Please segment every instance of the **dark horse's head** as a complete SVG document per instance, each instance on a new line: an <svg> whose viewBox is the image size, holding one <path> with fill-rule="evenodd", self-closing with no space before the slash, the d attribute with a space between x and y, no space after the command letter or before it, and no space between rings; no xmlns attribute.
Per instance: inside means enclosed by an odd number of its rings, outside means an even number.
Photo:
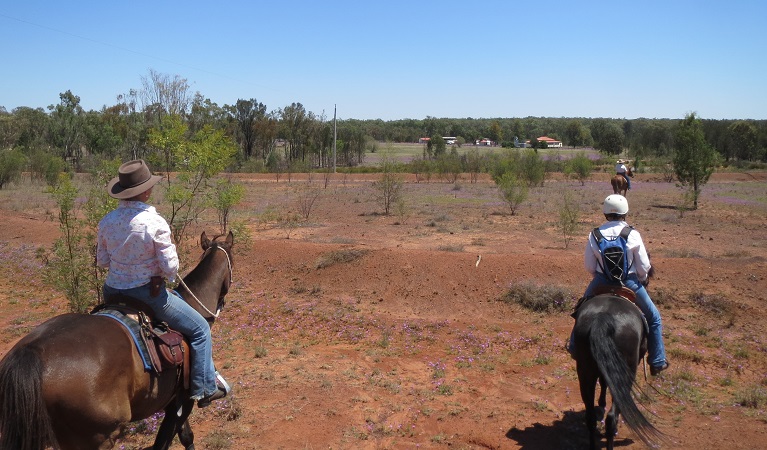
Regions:
<svg viewBox="0 0 767 450"><path fill-rule="evenodd" d="M219 240L221 235L217 236L212 239L208 238L205 232L201 233L200 242L203 253L197 266L184 278L181 287L186 288L183 297L212 324L225 305L225 297L232 284L233 266L234 262L232 249L234 244L233 234L230 230L223 241Z"/></svg>

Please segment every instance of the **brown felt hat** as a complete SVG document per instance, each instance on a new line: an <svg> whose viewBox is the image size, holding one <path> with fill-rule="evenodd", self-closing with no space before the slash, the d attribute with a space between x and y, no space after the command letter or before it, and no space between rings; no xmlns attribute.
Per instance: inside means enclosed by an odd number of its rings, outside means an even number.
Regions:
<svg viewBox="0 0 767 450"><path fill-rule="evenodd" d="M107 191L111 197L119 199L128 199L136 196L148 190L161 180L161 176L152 175L149 168L143 160L134 160L125 163L120 166L118 170L118 177L113 178L107 185Z"/></svg>

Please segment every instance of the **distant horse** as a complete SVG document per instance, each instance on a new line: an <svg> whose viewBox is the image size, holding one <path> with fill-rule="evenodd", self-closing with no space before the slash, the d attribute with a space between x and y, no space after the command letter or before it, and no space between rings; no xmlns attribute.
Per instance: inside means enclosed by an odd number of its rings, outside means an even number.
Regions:
<svg viewBox="0 0 767 450"><path fill-rule="evenodd" d="M176 433L185 449L192 450L194 437L187 420L195 404L175 370L164 370L160 374L145 370L142 360L130 335L121 324L111 318L97 315L63 314L48 320L19 341L0 362L0 450L40 450L50 447L65 450L112 449L124 423L144 419L164 409L165 414L154 443L153 449L168 449ZM225 304L224 297L231 286L233 236L230 231L224 242L209 239L203 231L200 241L204 253L196 267L182 280L179 293L212 324Z"/></svg>
<svg viewBox="0 0 767 450"><path fill-rule="evenodd" d="M637 365L646 352L646 331L642 312L630 301L614 294L602 294L585 301L577 310L574 329L575 349L574 354L582 399L586 409L585 421L589 432L591 450L599 448L597 420L603 420L606 404L606 389L610 390L613 402L605 421L605 431L608 449L613 450L620 412L624 415L625 421L647 446L655 447L658 441L665 441L664 435L649 422L639 409L632 396L632 392L640 392L635 380ZM594 404L597 379L601 386L598 410Z"/></svg>
<svg viewBox="0 0 767 450"><path fill-rule="evenodd" d="M627 193L628 187L628 182L623 175L616 174L616 175L612 177L611 182L612 187L615 194L620 194L625 197ZM627 170L626 174L630 177L634 178L634 175L630 168L627 167L626 170Z"/></svg>

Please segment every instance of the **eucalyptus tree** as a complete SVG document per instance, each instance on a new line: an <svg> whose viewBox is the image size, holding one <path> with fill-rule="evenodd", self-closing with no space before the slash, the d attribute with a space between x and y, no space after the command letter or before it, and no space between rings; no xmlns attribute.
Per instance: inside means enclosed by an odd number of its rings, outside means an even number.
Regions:
<svg viewBox="0 0 767 450"><path fill-rule="evenodd" d="M583 131L583 126L582 122L578 119L573 119L568 121L565 130L564 134L565 138L565 144L574 147L583 146L584 142L582 141Z"/></svg>
<svg viewBox="0 0 767 450"><path fill-rule="evenodd" d="M256 147L258 132L257 124L266 118L266 106L262 103L258 102L254 97L248 100L238 99L236 103L232 106L226 105L225 109L235 124L235 137L240 146L243 156L246 160L251 158Z"/></svg>
<svg viewBox="0 0 767 450"><path fill-rule="evenodd" d="M705 139L701 120L693 113L689 113L679 125L675 135L673 165L676 176L682 185L690 187L693 199L693 208L697 210L698 200L702 186L707 182L714 170L719 160L719 156L716 151Z"/></svg>
<svg viewBox="0 0 767 450"><path fill-rule="evenodd" d="M751 123L741 120L731 124L728 128L730 139L734 154L738 159L745 160L754 160L758 159L757 144L758 137L756 127Z"/></svg>
<svg viewBox="0 0 767 450"><path fill-rule="evenodd" d="M90 153L111 159L117 155L123 143L121 136L109 121L107 116L96 111L88 111L83 118L83 142Z"/></svg>
<svg viewBox="0 0 767 450"><path fill-rule="evenodd" d="M443 137L439 134L435 134L430 137L430 141L432 153L431 154L435 160L444 155L446 151L446 143Z"/></svg>
<svg viewBox="0 0 767 450"><path fill-rule="evenodd" d="M143 88L140 92L140 96L142 103L142 108L145 113L149 115L151 123L159 124L164 115L177 115L184 116L189 112L189 108L192 98L188 81L178 75L170 75L160 73L150 68L148 75L141 78Z"/></svg>
<svg viewBox="0 0 767 450"><path fill-rule="evenodd" d="M69 89L65 92L60 94L60 103L56 105L51 105L47 108L51 111L50 118L50 136L52 144L61 152L62 157L73 165L74 169L79 169L82 157L82 146L84 138L84 112L80 104L80 97L76 96Z"/></svg>
<svg viewBox="0 0 767 450"><path fill-rule="evenodd" d="M7 112L7 111L4 107L0 107L0 150L12 147L16 139L17 134L17 130L15 126L14 116Z"/></svg>
<svg viewBox="0 0 767 450"><path fill-rule="evenodd" d="M227 128L229 116L226 110L227 106L221 107L216 103L198 92L194 95L187 118L190 133L195 133L206 126L210 126L217 129Z"/></svg>
<svg viewBox="0 0 767 450"><path fill-rule="evenodd" d="M276 118L276 113L272 112L264 116L261 120L257 121L254 125L256 129L256 146L258 153L262 158L265 163L274 160L273 156L276 145L276 137L278 136L279 124Z"/></svg>
<svg viewBox="0 0 767 450"><path fill-rule="evenodd" d="M280 131L279 135L287 141L285 158L290 164L294 160L298 159L303 161L306 157L309 123L313 120L313 116L311 112L307 112L304 106L300 103L294 103L281 109L279 113L280 117Z"/></svg>
<svg viewBox="0 0 767 450"><path fill-rule="evenodd" d="M18 107L13 109L10 114L7 113L0 115L0 139L1 148L5 148L20 147L26 153L49 146L48 139L50 128L50 118L42 108Z"/></svg>
<svg viewBox="0 0 767 450"><path fill-rule="evenodd" d="M503 130L499 121L497 120L493 120L490 125L487 132L488 133L487 137L497 143L501 143L503 139L504 135Z"/></svg>
<svg viewBox="0 0 767 450"><path fill-rule="evenodd" d="M140 159L145 158L147 149L146 144L148 129L146 125L147 121L146 115L139 110L140 106L139 91L132 89L127 93L118 95L116 104L111 106L102 108L101 113L106 123L109 123L115 131L120 136L122 143L120 153L123 160Z"/></svg>
<svg viewBox="0 0 767 450"><path fill-rule="evenodd" d="M601 131L598 138L595 137L595 148L609 155L615 155L620 154L623 150L625 136L624 131L621 126L614 122L607 122Z"/></svg>

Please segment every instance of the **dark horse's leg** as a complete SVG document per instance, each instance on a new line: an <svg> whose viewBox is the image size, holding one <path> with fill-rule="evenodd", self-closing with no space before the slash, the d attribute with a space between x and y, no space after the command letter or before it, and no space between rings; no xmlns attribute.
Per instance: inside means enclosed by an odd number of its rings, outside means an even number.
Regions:
<svg viewBox="0 0 767 450"><path fill-rule="evenodd" d="M598 376L591 368L583 368L584 364L579 363L577 367L581 396L586 409L585 420L587 428L589 431L589 448L595 450L599 448L599 436L597 428L597 418L594 404L596 384Z"/></svg>
<svg viewBox="0 0 767 450"><path fill-rule="evenodd" d="M606 409L606 403L607 385L605 381L602 377L599 377L600 395L598 401L598 406L595 411L596 419L600 422L604 422L604 420Z"/></svg>
<svg viewBox="0 0 767 450"><path fill-rule="evenodd" d="M194 401L190 399L181 400L177 398L165 409L165 416L161 424L154 444L152 450L168 450L170 447L176 434L178 434L180 442L184 446L185 450L194 450L194 435L188 423L188 418L191 413L194 406Z"/></svg>
<svg viewBox="0 0 767 450"><path fill-rule="evenodd" d="M605 422L605 434L607 442L607 449L612 450L614 447L614 439L617 434L618 421L619 417L619 410L614 401L607 416Z"/></svg>

